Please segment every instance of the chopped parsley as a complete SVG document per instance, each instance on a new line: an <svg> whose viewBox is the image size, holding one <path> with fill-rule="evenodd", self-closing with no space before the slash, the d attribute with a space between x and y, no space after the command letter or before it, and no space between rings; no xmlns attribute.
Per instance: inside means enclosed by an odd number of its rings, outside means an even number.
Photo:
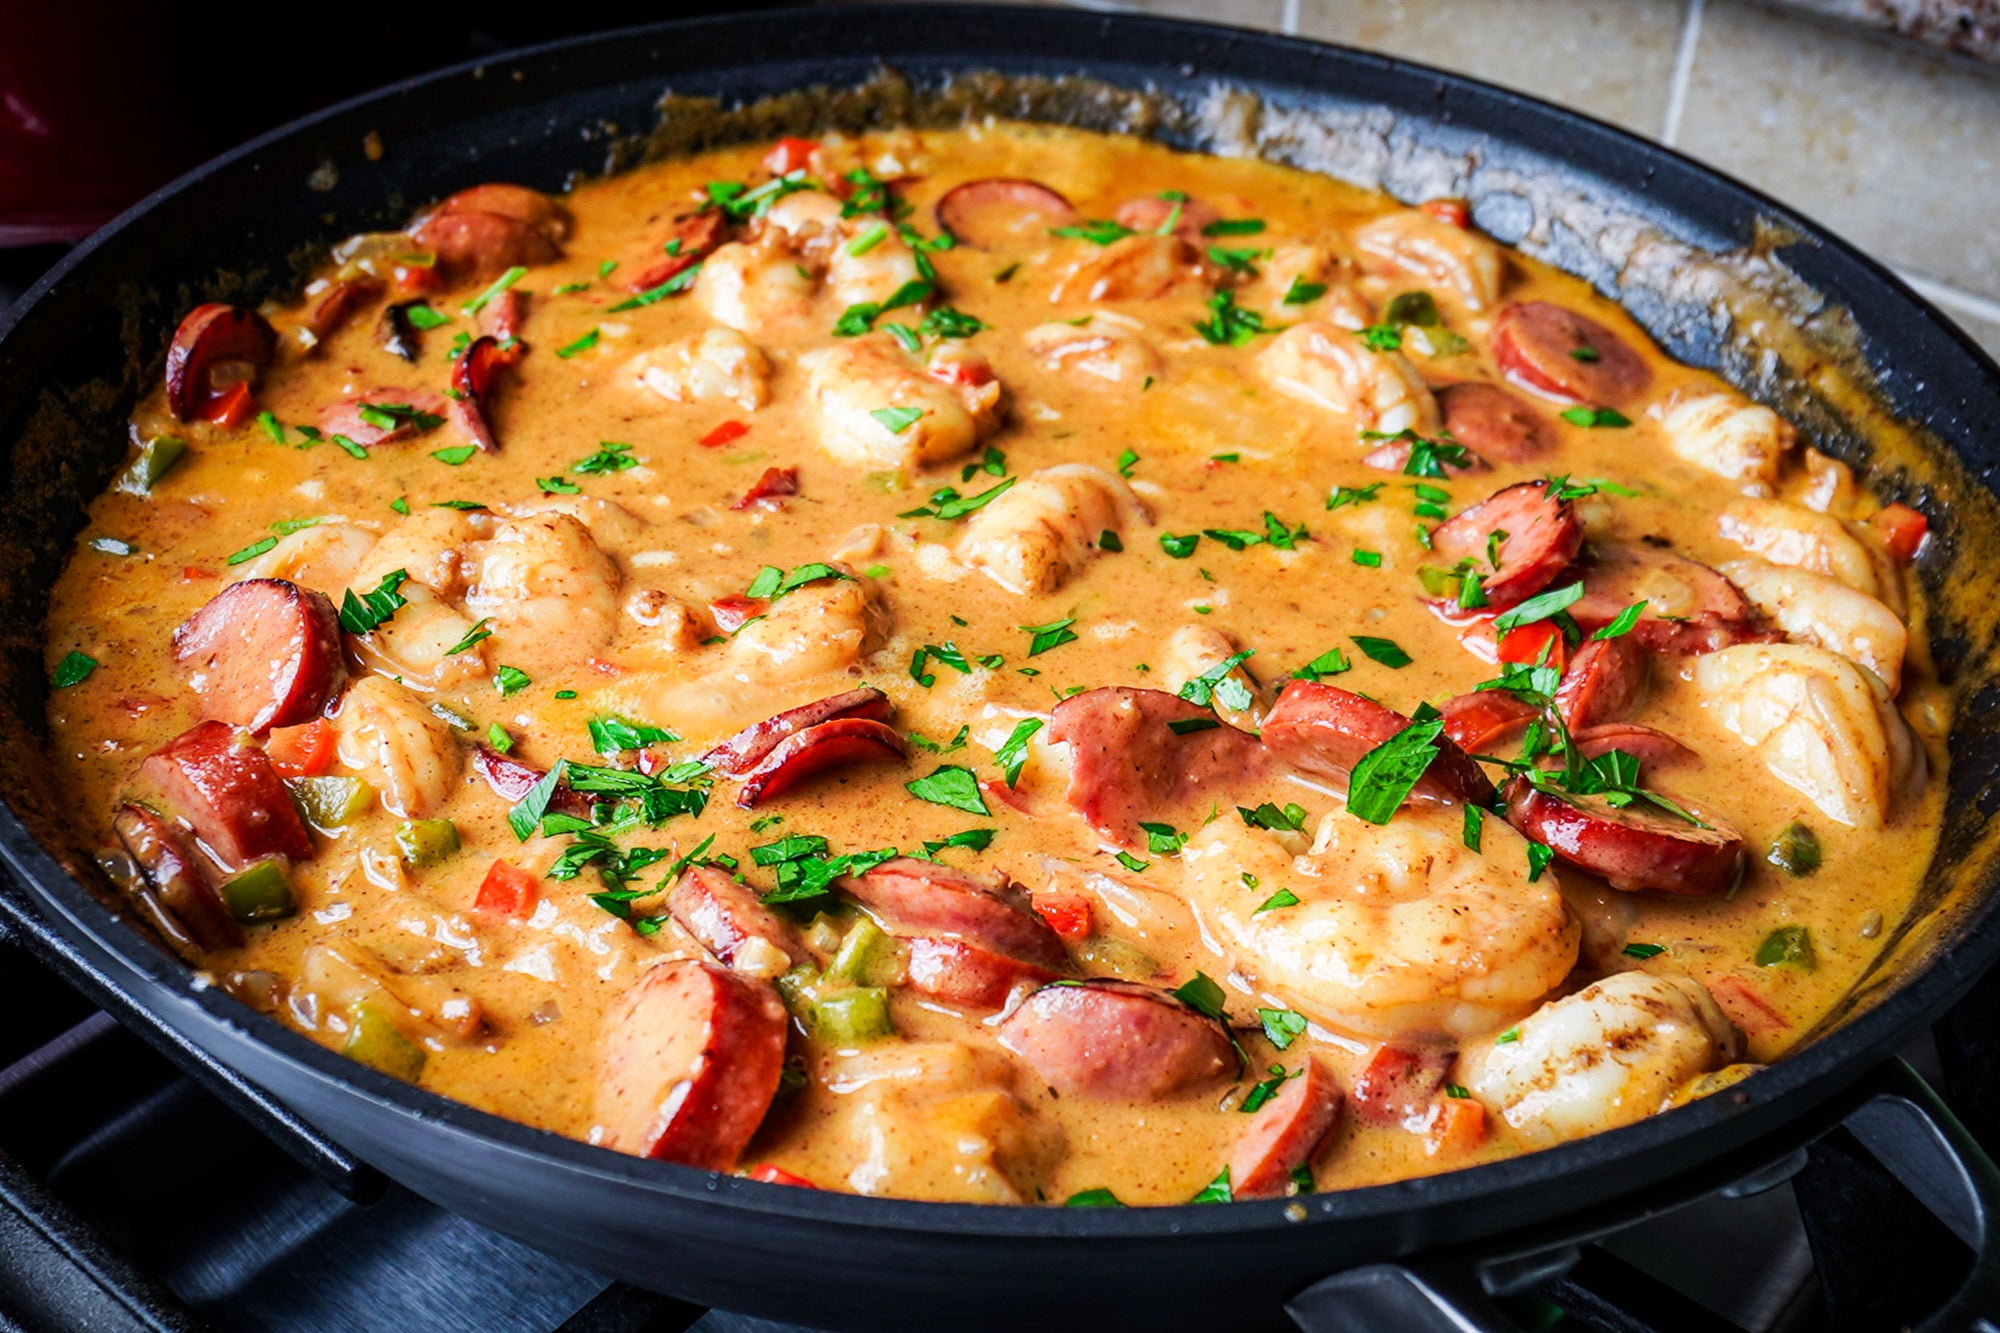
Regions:
<svg viewBox="0 0 2000 1333"><path fill-rule="evenodd" d="M1367 658L1393 669L1399 669L1410 664L1413 660L1407 652L1393 640L1383 637L1360 635L1349 635L1351 639Z"/></svg>
<svg viewBox="0 0 2000 1333"><path fill-rule="evenodd" d="M1039 718L1027 718L1018 723L998 750L994 751L994 761L1002 770L1007 785L1011 790L1016 784L1025 761L1028 741L1045 726L1044 720Z"/></svg>
<svg viewBox="0 0 2000 1333"><path fill-rule="evenodd" d="M1240 711L1250 708L1254 700L1250 690L1234 672L1255 653L1255 649L1247 649L1234 654L1211 666L1179 688L1179 697L1199 707L1212 707L1216 705Z"/></svg>
<svg viewBox="0 0 2000 1333"><path fill-rule="evenodd" d="M594 748L599 754L614 756L622 752L639 750L653 744L670 744L680 740L679 736L666 729L632 721L614 714L588 720L587 724Z"/></svg>
<svg viewBox="0 0 2000 1333"><path fill-rule="evenodd" d="M556 355L562 359L569 359L599 345L601 334L600 328L594 327L589 331L568 344L557 349Z"/></svg>
<svg viewBox="0 0 2000 1333"><path fill-rule="evenodd" d="M1281 300L1283 305L1301 305L1313 302L1324 296L1328 288L1327 284L1307 281L1302 277L1295 276Z"/></svg>
<svg viewBox="0 0 2000 1333"><path fill-rule="evenodd" d="M517 283L529 271L525 267L515 266L510 268L476 297L461 306L462 313L469 316L475 315L488 304Z"/></svg>
<svg viewBox="0 0 2000 1333"><path fill-rule="evenodd" d="M504 697L508 697L528 687L533 681L524 671L509 665L502 665L497 669L494 679L495 689Z"/></svg>
<svg viewBox="0 0 2000 1333"><path fill-rule="evenodd" d="M979 789L977 778L968 768L945 764L928 775L905 784L906 790L921 800L987 817L992 815Z"/></svg>
<svg viewBox="0 0 2000 1333"><path fill-rule="evenodd" d="M1375 482L1363 486L1354 488L1338 486L1329 496L1325 506L1329 511L1352 505L1358 505L1375 501L1379 498L1379 493L1386 483L1382 482Z"/></svg>
<svg viewBox="0 0 2000 1333"><path fill-rule="evenodd" d="M1415 721L1363 756L1352 770L1347 808L1350 814L1377 825L1387 824L1436 757L1444 722L1435 718L1425 721Z"/></svg>
<svg viewBox="0 0 2000 1333"><path fill-rule="evenodd" d="M592 475L619 472L639 466L641 461L631 456L630 451L632 447L629 443L601 441L596 452L572 464L570 470L585 475Z"/></svg>
<svg viewBox="0 0 2000 1333"><path fill-rule="evenodd" d="M1666 951L1666 946L1656 944L1635 942L1626 944L1621 951L1624 955L1638 959L1646 959L1654 957Z"/></svg>
<svg viewBox="0 0 2000 1333"><path fill-rule="evenodd" d="M1115 859L1130 872L1141 873L1149 868L1150 862L1141 861L1122 850L1115 853Z"/></svg>
<svg viewBox="0 0 2000 1333"><path fill-rule="evenodd" d="M970 496L963 495L954 487L946 486L932 493L926 506L900 513L898 517L933 517L945 521L955 521L977 511L1013 487L1019 478L1009 477L984 491Z"/></svg>
<svg viewBox="0 0 2000 1333"><path fill-rule="evenodd" d="M1077 622L1074 616L1039 626L1023 626L1018 628L1032 636L1028 656L1032 657L1067 643L1075 641L1080 637L1070 628Z"/></svg>
<svg viewBox="0 0 2000 1333"><path fill-rule="evenodd" d="M1220 985L1201 971L1197 971L1192 979L1172 991L1173 995L1204 1016L1226 1022L1226 994Z"/></svg>
<svg viewBox="0 0 2000 1333"><path fill-rule="evenodd" d="M1253 916L1268 911L1277 910L1299 904L1301 900L1290 890L1282 888L1264 900L1253 912Z"/></svg>
<svg viewBox="0 0 2000 1333"><path fill-rule="evenodd" d="M1051 234L1060 237L1085 240L1100 246L1107 246L1119 240L1136 234L1132 229L1112 220L1092 220L1077 224L1049 229Z"/></svg>
<svg viewBox="0 0 2000 1333"><path fill-rule="evenodd" d="M1202 338L1213 345L1239 347L1246 345L1258 334L1276 332L1278 327L1266 325L1262 315L1255 311L1237 305L1232 292L1225 290L1212 296L1206 304L1212 315L1208 320L1195 322L1195 330Z"/></svg>
<svg viewBox="0 0 2000 1333"><path fill-rule="evenodd" d="M383 576L376 588L358 596L353 589L346 590L338 613L339 624L346 632L358 635L367 634L392 617L408 601L396 591L409 577L406 570L398 569Z"/></svg>
<svg viewBox="0 0 2000 1333"><path fill-rule="evenodd" d="M1495 630L1503 633L1511 629L1549 619L1565 611L1585 594L1582 582L1577 582L1543 592L1527 599L1497 617L1494 623Z"/></svg>
<svg viewBox="0 0 2000 1333"><path fill-rule="evenodd" d="M446 651L446 655L451 656L466 652L485 639L491 637L492 631L487 628L491 617L478 620L465 635Z"/></svg>
<svg viewBox="0 0 2000 1333"><path fill-rule="evenodd" d="M465 445L431 451L431 456L439 461L451 466L459 466L471 459L478 451L477 446ZM337 441L344 437L335 437Z"/></svg>
<svg viewBox="0 0 2000 1333"><path fill-rule="evenodd" d="M682 270L660 284L608 307L610 313L618 313L655 304L662 300L691 288L703 265L698 262Z"/></svg>
<svg viewBox="0 0 2000 1333"><path fill-rule="evenodd" d="M71 650L58 662L51 675L51 685L55 688L68 688L80 684L92 674L99 664L98 660L80 651Z"/></svg>
<svg viewBox="0 0 2000 1333"><path fill-rule="evenodd" d="M1563 420L1580 427L1591 428L1607 427L1618 428L1627 427L1632 424L1629 418L1617 410L1609 407L1585 407L1570 408L1560 414Z"/></svg>
<svg viewBox="0 0 2000 1333"><path fill-rule="evenodd" d="M226 557L226 564L233 567L253 559L273 549L279 540L275 537L267 537L240 549Z"/></svg>

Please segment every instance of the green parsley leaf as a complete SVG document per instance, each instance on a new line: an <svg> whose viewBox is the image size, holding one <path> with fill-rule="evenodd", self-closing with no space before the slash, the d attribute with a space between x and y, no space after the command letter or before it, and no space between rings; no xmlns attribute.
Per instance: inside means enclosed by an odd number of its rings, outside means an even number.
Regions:
<svg viewBox="0 0 2000 1333"><path fill-rule="evenodd" d="M1574 425L1587 428L1608 427L1618 428L1631 426L1631 421L1618 410L1608 407L1576 407L1560 413L1562 419Z"/></svg>
<svg viewBox="0 0 2000 1333"><path fill-rule="evenodd" d="M1360 330L1358 334L1367 346L1376 351L1393 351L1400 350L1402 343L1402 334L1399 327L1387 324L1377 324Z"/></svg>
<svg viewBox="0 0 2000 1333"><path fill-rule="evenodd" d="M1149 862L1141 861L1122 850L1115 853L1115 859L1128 870L1137 873L1143 873L1149 866Z"/></svg>
<svg viewBox="0 0 2000 1333"><path fill-rule="evenodd" d="M1355 548L1351 552L1351 560L1354 565L1379 569L1382 563L1382 553Z"/></svg>
<svg viewBox="0 0 2000 1333"><path fill-rule="evenodd" d="M1295 832L1303 829L1308 814L1300 805L1289 803L1281 808L1271 802L1264 802L1254 809L1238 806L1237 811L1247 827L1284 832Z"/></svg>
<svg viewBox="0 0 2000 1333"><path fill-rule="evenodd" d="M1212 245L1205 248L1208 258L1217 265L1230 271L1252 277L1256 276L1258 271L1253 262L1264 253L1257 248L1234 248Z"/></svg>
<svg viewBox="0 0 2000 1333"><path fill-rule="evenodd" d="M1272 1065L1271 1076L1260 1081L1253 1086L1238 1109L1246 1114L1255 1112L1276 1095L1286 1080L1297 1075L1285 1071L1280 1065Z"/></svg>
<svg viewBox="0 0 2000 1333"><path fill-rule="evenodd" d="M1060 237L1085 240L1102 247L1137 233L1119 223L1108 220L1094 220L1050 229L1051 234Z"/></svg>
<svg viewBox="0 0 2000 1333"><path fill-rule="evenodd" d="M1581 581L1538 593L1498 616L1494 623L1496 631L1502 632L1547 619L1567 609L1581 598L1585 592Z"/></svg>
<svg viewBox="0 0 2000 1333"><path fill-rule="evenodd" d="M1200 539L1200 534L1180 534L1162 533L1158 539L1163 550L1171 557L1178 559L1186 559L1194 553Z"/></svg>
<svg viewBox="0 0 2000 1333"><path fill-rule="evenodd" d="M655 304L666 298L691 288L703 266L702 262L697 262L656 286L608 307L610 313L618 313Z"/></svg>
<svg viewBox="0 0 2000 1333"><path fill-rule="evenodd" d="M1393 640L1381 637L1360 635L1350 635L1351 639L1367 657L1376 662L1394 669L1399 669L1410 664L1413 660L1405 650Z"/></svg>
<svg viewBox="0 0 2000 1333"><path fill-rule="evenodd" d="M933 857L946 848L963 848L975 851L982 851L988 848L999 830L991 828L967 829L940 840L923 842L925 855Z"/></svg>
<svg viewBox="0 0 2000 1333"><path fill-rule="evenodd" d="M279 540L275 537L269 537L251 544L229 555L226 559L226 565L235 566L253 559L274 548Z"/></svg>
<svg viewBox="0 0 2000 1333"><path fill-rule="evenodd" d="M640 460L630 455L631 444L600 440L597 452L575 462L570 469L584 475L604 474L624 471L640 465Z"/></svg>
<svg viewBox="0 0 2000 1333"><path fill-rule="evenodd" d="M531 678L519 668L502 664L497 670L494 679L494 686L503 697L509 697L532 684Z"/></svg>
<svg viewBox="0 0 2000 1333"><path fill-rule="evenodd" d="M1080 637L1070 628L1077 622L1075 616L1039 626L1016 627L1032 636L1027 656L1032 657L1067 643L1075 641Z"/></svg>
<svg viewBox="0 0 2000 1333"><path fill-rule="evenodd" d="M1280 302L1285 305L1301 305L1313 302L1324 296L1328 288L1326 283L1310 282L1301 277L1295 276Z"/></svg>
<svg viewBox="0 0 2000 1333"><path fill-rule="evenodd" d="M1175 856L1181 852L1190 837L1165 823L1141 821L1138 827L1147 834L1149 853L1158 856Z"/></svg>
<svg viewBox="0 0 2000 1333"><path fill-rule="evenodd" d="M1358 488L1336 487L1327 500L1326 507L1329 511L1351 505L1358 505L1375 501L1379 498L1379 493L1386 483L1376 482Z"/></svg>
<svg viewBox="0 0 2000 1333"><path fill-rule="evenodd" d="M746 597L757 600L768 600L774 597L784 578L785 571L781 567L765 566L760 569L746 589Z"/></svg>
<svg viewBox="0 0 2000 1333"><path fill-rule="evenodd" d="M1642 600L1623 609L1612 621L1601 627L1591 635L1592 641L1612 639L1627 633L1633 629L1649 606L1647 600Z"/></svg>
<svg viewBox="0 0 2000 1333"><path fill-rule="evenodd" d="M1231 1203L1233 1197L1231 1187L1229 1167L1224 1167L1220 1174L1190 1200L1191 1204Z"/></svg>
<svg viewBox="0 0 2000 1333"><path fill-rule="evenodd" d="M569 359L597 346L601 336L601 329L594 327L589 331L563 347L557 349L556 355L562 359Z"/></svg>
<svg viewBox="0 0 2000 1333"><path fill-rule="evenodd" d="M959 766L941 766L928 775L905 784L907 790L918 799L990 818L991 813L979 789L977 778L969 769Z"/></svg>
<svg viewBox="0 0 2000 1333"><path fill-rule="evenodd" d="M1467 849L1476 853L1480 852L1483 827L1483 814L1481 807L1468 801L1464 806L1462 840Z"/></svg>
<svg viewBox="0 0 2000 1333"><path fill-rule="evenodd" d="M1226 994L1220 985L1201 971L1197 971L1192 979L1172 991L1174 996L1205 1016L1227 1022Z"/></svg>
<svg viewBox="0 0 2000 1333"><path fill-rule="evenodd" d="M394 615L408 601L396 591L409 577L406 570L399 569L384 575L375 589L358 596L351 588L345 591L338 615L339 623L346 632L358 635L369 633Z"/></svg>
<svg viewBox="0 0 2000 1333"><path fill-rule="evenodd" d="M894 434L901 434L910 428L926 413L921 409L906 407L888 407L873 410L868 414Z"/></svg>
<svg viewBox="0 0 2000 1333"><path fill-rule="evenodd" d="M1537 882L1554 857L1554 851L1540 843L1530 842L1526 844L1529 871L1529 882Z"/></svg>
<svg viewBox="0 0 2000 1333"><path fill-rule="evenodd" d="M470 301L461 306L462 313L468 316L475 315L486 305L516 284L528 271L526 267L516 266L510 268L498 278L486 289Z"/></svg>
<svg viewBox="0 0 2000 1333"><path fill-rule="evenodd" d="M71 650L58 662L51 675L51 685L55 688L68 688L80 684L90 676L100 663L96 659L80 651Z"/></svg>
<svg viewBox="0 0 2000 1333"><path fill-rule="evenodd" d="M331 438L333 443L353 458L365 461L369 459L368 450L350 437L343 434L333 434Z"/></svg>
<svg viewBox="0 0 2000 1333"><path fill-rule="evenodd" d="M1647 959L1666 952L1666 946L1656 944L1635 942L1626 944L1621 951L1624 955L1638 959Z"/></svg>
<svg viewBox="0 0 2000 1333"><path fill-rule="evenodd" d="M1213 295L1207 303L1212 318L1195 323L1196 332L1212 345L1244 346L1258 334L1276 332L1276 327L1266 325L1262 316L1257 312L1237 305L1232 292L1226 290Z"/></svg>
<svg viewBox="0 0 2000 1333"><path fill-rule="evenodd" d="M1201 229L1201 234L1207 237L1215 237L1259 234L1265 230L1265 223L1262 219L1242 218L1240 219L1219 219L1208 224Z"/></svg>
<svg viewBox="0 0 2000 1333"><path fill-rule="evenodd" d="M1520 1038L1520 1031L1518 1026L1505 1030L1495 1038L1494 1044L1507 1044L1518 1042Z"/></svg>
<svg viewBox="0 0 2000 1333"><path fill-rule="evenodd" d="M1070 1195L1063 1206L1072 1208L1117 1207L1121 1208L1127 1206L1108 1188L1093 1188Z"/></svg>
<svg viewBox="0 0 2000 1333"><path fill-rule="evenodd" d="M1115 530L1107 529L1101 532L1098 542L1099 549L1113 553L1123 553L1124 547L1121 538Z"/></svg>
<svg viewBox="0 0 2000 1333"><path fill-rule="evenodd" d="M427 304L419 302L403 306L404 317L411 326L420 331L427 331L451 322L451 317L443 314Z"/></svg>
<svg viewBox="0 0 2000 1333"><path fill-rule="evenodd" d="M492 631L486 627L490 622L490 617L478 620L467 633L447 651L446 655L451 656L468 651L484 639L491 637Z"/></svg>
<svg viewBox="0 0 2000 1333"><path fill-rule="evenodd" d="M1041 718L1027 718L1017 724L999 749L994 752L994 762L1002 769L1007 785L1011 790L1015 785L1025 761L1028 742L1046 724Z"/></svg>
<svg viewBox="0 0 2000 1333"><path fill-rule="evenodd" d="M1335 646L1290 673L1294 679L1317 680L1330 676L1341 674L1351 669L1352 665L1339 647Z"/></svg>
<svg viewBox="0 0 2000 1333"><path fill-rule="evenodd" d="M1437 741L1444 729L1441 719L1414 722L1364 755L1351 770L1348 813L1379 826L1388 823L1437 755Z"/></svg>
<svg viewBox="0 0 2000 1333"><path fill-rule="evenodd" d="M1282 888L1265 900L1253 911L1253 915L1297 905L1301 901L1291 890Z"/></svg>
<svg viewBox="0 0 2000 1333"><path fill-rule="evenodd" d="M1129 479L1132 475L1134 468L1140 460L1140 456L1128 447L1122 450L1117 459L1116 469L1120 477Z"/></svg>
<svg viewBox="0 0 2000 1333"><path fill-rule="evenodd" d="M1212 717L1198 717L1169 721L1168 726L1169 730L1176 735L1185 735L1212 729L1219 729L1223 723Z"/></svg>
<svg viewBox="0 0 2000 1333"><path fill-rule="evenodd" d="M581 494L581 487L568 481L558 474L557 476L535 479L538 487L544 494Z"/></svg>
<svg viewBox="0 0 2000 1333"><path fill-rule="evenodd" d="M1285 1050L1307 1030L1307 1021L1304 1016L1292 1011L1280 1009L1258 1008L1257 1013L1267 1039L1279 1050Z"/></svg>
<svg viewBox="0 0 2000 1333"><path fill-rule="evenodd" d="M477 446L467 445L431 451L431 457L452 466L459 466L471 459L478 451Z"/></svg>
<svg viewBox="0 0 2000 1333"><path fill-rule="evenodd" d="M1234 654L1211 666L1184 684L1178 692L1179 697L1199 707L1211 707L1219 697L1223 706L1240 710L1248 708L1253 701L1247 688L1230 674L1255 653L1255 649L1247 649Z"/></svg>
<svg viewBox="0 0 2000 1333"><path fill-rule="evenodd" d="M623 752L643 749L652 744L672 744L681 738L669 730L647 724L634 722L620 716L613 714L588 720L587 725L594 748L599 754L614 756Z"/></svg>
<svg viewBox="0 0 2000 1333"><path fill-rule="evenodd" d="M554 767L534 784L510 810L508 821L518 840L525 842L536 832L558 785L562 782L567 770L567 761L559 759Z"/></svg>

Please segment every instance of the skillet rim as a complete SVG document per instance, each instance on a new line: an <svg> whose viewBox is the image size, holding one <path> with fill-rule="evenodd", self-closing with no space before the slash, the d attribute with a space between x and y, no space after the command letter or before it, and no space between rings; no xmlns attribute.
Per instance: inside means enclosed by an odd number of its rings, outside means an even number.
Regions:
<svg viewBox="0 0 2000 1333"><path fill-rule="evenodd" d="M791 1188L625 1155L506 1119L375 1072L198 982L194 970L148 940L69 875L31 834L0 793L0 852L68 942L88 947L143 984L138 999L158 1013L163 1002L207 1039L249 1043L336 1094L360 1097L373 1107L631 1190L781 1217L882 1231L945 1232L957 1240L1008 1236L1139 1240L1351 1224L1449 1205L1469 1206L1522 1189L1683 1149L1683 1167L1651 1173L1642 1184L1679 1175L1718 1147L1740 1147L1746 1135L1717 1133L1741 1117L1758 1121L1757 1140L1809 1116L1866 1075L1913 1030L1938 1015L2000 956L2000 885L1965 910L1957 939L1866 1011L1730 1090L1717 1095L1621 1128L1480 1166L1295 1199L1244 1201L1222 1209L1183 1204L1104 1209L937 1203ZM878 48L865 53L881 62L933 60L967 71L1002 67L1007 60L1127 85L1106 71L1132 67L1130 57L1051 55L1036 43L1124 31L1180 41L1189 62L1179 73L1251 89L1356 105L1355 96L1324 86L1343 67L1358 66L1484 104L1472 132L1539 156L1558 156L1523 135L1578 136L1601 157L1624 157L1644 168L1651 220L1709 231L1659 195L1662 177L1678 196L1691 187L1728 197L1742 216L1775 218L1798 234L1784 260L1809 281L1943 334L1990 381L2000 370L1973 340L1885 266L1827 229L1727 175L1607 123L1489 83L1378 53L1216 24L1143 15L954 4L952 18L995 24L1032 13L1036 30L982 56L963 54L964 42L918 43L891 56ZM201 189L219 171L352 114L484 69L528 66L622 41L669 41L716 29L755 31L765 25L907 24L929 12L918 6L870 5L703 17L576 37L454 65L354 97L261 135L156 190L71 251L0 317L0 347L64 280L168 201ZM1430 127L1467 128L1459 113L1443 117L1416 98L1383 104ZM1574 174L1604 181L1630 205L1639 189L1626 178L1571 164ZM693 74L754 66L737 60L726 66L662 69L662 91ZM1918 385L1927 423L1943 405L1933 384ZM1261 58L1304 62L1303 70L1244 69ZM516 108L549 104L531 79ZM1837 284L1815 278L1828 262L1849 270ZM1311 1216L1295 1222L1284 1214L1302 1203ZM864 57L843 47L828 60Z"/></svg>

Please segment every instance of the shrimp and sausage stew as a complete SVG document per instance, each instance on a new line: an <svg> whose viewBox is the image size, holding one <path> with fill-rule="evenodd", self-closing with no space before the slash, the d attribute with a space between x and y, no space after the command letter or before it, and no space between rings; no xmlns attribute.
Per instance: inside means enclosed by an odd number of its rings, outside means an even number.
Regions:
<svg viewBox="0 0 2000 1333"><path fill-rule="evenodd" d="M167 351L165 384L136 411L130 466L97 502L55 593L48 640L60 782L137 912L232 995L363 1064L504 1116L621 1151L801 1186L941 1201L1148 1204L1279 1196L1441 1172L1653 1116L1780 1057L1839 1004L1908 909L1936 838L1946 715L1906 567L1926 536L1919 514L1877 502L1773 412L1662 354L1615 304L1482 236L1456 199L1409 207L1306 173L1074 131L991 124L718 150L546 195L504 183L460 191L395 232L345 241L296 305L195 308Z"/></svg>

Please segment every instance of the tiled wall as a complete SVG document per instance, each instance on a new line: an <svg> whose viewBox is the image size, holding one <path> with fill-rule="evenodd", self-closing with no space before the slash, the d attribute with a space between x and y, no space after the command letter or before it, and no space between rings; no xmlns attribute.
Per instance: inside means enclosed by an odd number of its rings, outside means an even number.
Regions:
<svg viewBox="0 0 2000 1333"><path fill-rule="evenodd" d="M1075 0L1092 8L1131 9L1279 31L1369 48L1456 70L1570 105L1675 147L1756 185L1887 261L2000 357L2000 71L1914 45L1822 23L1739 0Z"/></svg>

